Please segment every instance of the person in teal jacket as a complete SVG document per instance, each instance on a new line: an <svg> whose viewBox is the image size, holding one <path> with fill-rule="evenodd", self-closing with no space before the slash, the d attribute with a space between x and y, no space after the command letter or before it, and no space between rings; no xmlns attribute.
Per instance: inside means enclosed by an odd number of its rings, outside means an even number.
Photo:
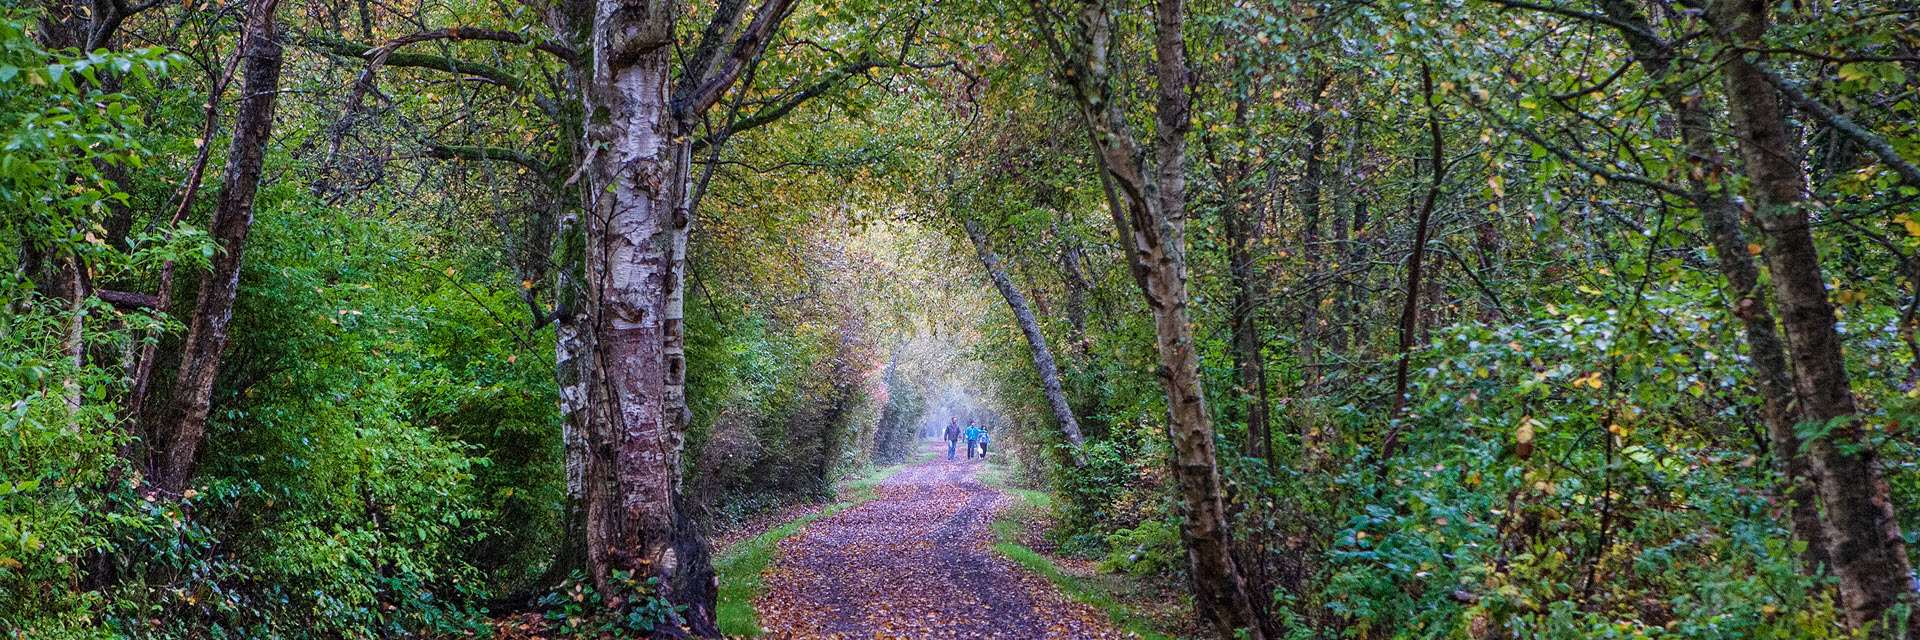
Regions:
<svg viewBox="0 0 1920 640"><path fill-rule="evenodd" d="M974 459L976 454L975 452L984 431L974 423L971 420L965 431L965 438L967 442L967 459Z"/></svg>
<svg viewBox="0 0 1920 640"><path fill-rule="evenodd" d="M983 460L987 457L988 446L991 439L991 433L983 428L980 431L979 446L980 452L980 456Z"/></svg>

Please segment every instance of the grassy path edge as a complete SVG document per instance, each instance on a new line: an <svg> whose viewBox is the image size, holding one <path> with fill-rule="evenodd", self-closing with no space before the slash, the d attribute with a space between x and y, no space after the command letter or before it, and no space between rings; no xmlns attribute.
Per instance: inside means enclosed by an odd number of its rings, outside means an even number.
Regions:
<svg viewBox="0 0 1920 640"><path fill-rule="evenodd" d="M717 623L722 633L729 637L756 637L764 634L754 602L766 589L764 574L775 558L778 543L812 522L838 513L872 500L878 496L875 485L907 467L925 460L916 459L904 463L876 468L862 477L846 483L841 487L840 499L820 509L778 525L759 535L739 542L718 554L714 563L719 585L716 609Z"/></svg>
<svg viewBox="0 0 1920 640"><path fill-rule="evenodd" d="M1005 481L1002 469L995 468L979 475L981 481L1013 497L1016 505L1002 511L991 525L995 538L994 549L1026 570L1046 578L1071 599L1101 610L1118 626L1145 640L1173 640L1173 636L1156 631L1147 619L1137 614L1126 604L1116 599L1100 588L1062 570L1051 558L1020 543L1019 539L1023 525L1021 514L1032 511L1043 511L1051 508L1052 496L1044 492L1014 487Z"/></svg>

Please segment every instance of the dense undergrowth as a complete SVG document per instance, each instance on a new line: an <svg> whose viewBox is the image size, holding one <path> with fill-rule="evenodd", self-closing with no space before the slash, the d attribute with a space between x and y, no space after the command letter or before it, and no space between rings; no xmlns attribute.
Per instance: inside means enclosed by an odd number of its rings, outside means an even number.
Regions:
<svg viewBox="0 0 1920 640"><path fill-rule="evenodd" d="M499 251L467 240L499 233L486 219L439 217L456 204L442 199L396 208L413 197L377 187L351 203L328 202L288 177L316 171L299 152L268 157L281 176L263 187L242 273L226 359L198 474L181 496L158 495L144 484L119 400L129 395L128 363L146 340L163 355L177 352L181 324L165 314L119 309L97 299L76 310L34 284L31 264L8 267L0 333L0 635L36 638L355 638L485 634L489 617L522 605L502 597L563 587L540 581L558 552L566 490L551 328L529 322L516 276ZM159 204L183 178L185 163L157 161L183 150L181 136L199 119L188 96L189 59L157 48L110 55L49 51L33 42L37 13L0 9L0 133L9 143L0 172L6 256L83 253L98 288L150 289L168 260L181 263L174 308L190 306L198 272L216 247L191 223L169 234L163 218L114 246L99 223L116 202ZM877 427L877 383L853 366L867 346L832 329L860 317L828 306L760 313L750 289L704 292L688 301L693 424L686 491L705 523L720 528L761 508L828 496L832 478L866 464ZM71 326L84 326L87 358L68 357ZM174 362L162 357L157 383L165 389ZM96 79L125 73L114 91ZM452 166L448 177L486 179ZM291 117L312 118L296 100Z"/></svg>
<svg viewBox="0 0 1920 640"><path fill-rule="evenodd" d="M1855 638L1889 634L1920 596L1894 583L1863 620L1840 594L1878 573L1834 555L1878 549L1892 568L1920 531L1920 221L1920 116L1912 8L1899 3L1415 2L809 2L768 17L702 111L673 105L682 182L665 189L600 161L605 111L586 116L595 68L586 20L632 17L617 2L46 2L0 7L0 636L26 638L385 638L489 633L495 615L586 599L577 571L631 557L588 554L584 508L610 438L647 473L656 506L710 534L782 505L833 499L836 478L911 457L918 437L963 420L989 428L1019 487L1045 492L1056 550L1115 574L1195 594L1193 505L1223 504L1221 539L1267 638ZM580 378L563 332L652 325L580 315L623 300L586 278L589 184L683 197L690 237L664 268L683 324L645 355L686 392L655 439L578 426L627 414ZM736 30L724 3L661 2L675 67ZM641 631L679 615L649 579L624 569L598 604ZM1818 485L1825 515L1848 503L1895 522L1826 522L1858 544L1814 545L1793 525L1793 490ZM722 559L724 628L757 629L745 609L771 538ZM1853 485L1782 475L1792 457L1861 467ZM1098 596L1005 539L1006 553L1087 598ZM275 43L286 63L269 91L242 86L268 59ZM190 442L179 487L155 473L180 442ZM239 113L267 95L280 110L243 132ZM232 308L218 304L223 259L236 259ZM1176 420L1167 396L1206 401ZM190 421L202 377L208 419ZM1220 491L1181 490L1218 476Z"/></svg>

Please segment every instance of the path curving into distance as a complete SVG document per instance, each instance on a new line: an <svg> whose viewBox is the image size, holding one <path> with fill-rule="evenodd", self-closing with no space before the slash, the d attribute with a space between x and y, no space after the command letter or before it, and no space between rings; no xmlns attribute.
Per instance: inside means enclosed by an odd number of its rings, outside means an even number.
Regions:
<svg viewBox="0 0 1920 640"><path fill-rule="evenodd" d="M1066 598L1047 579L1024 571L993 549L992 521L1012 498L978 481L977 474L986 467L981 461L945 461L943 442L939 458L909 466L880 484L877 499L812 523L780 543L778 556L766 575L767 591L756 603L763 626L773 638L835 638L840 639L911 638L1102 639L1135 637L1114 627L1102 612Z"/></svg>

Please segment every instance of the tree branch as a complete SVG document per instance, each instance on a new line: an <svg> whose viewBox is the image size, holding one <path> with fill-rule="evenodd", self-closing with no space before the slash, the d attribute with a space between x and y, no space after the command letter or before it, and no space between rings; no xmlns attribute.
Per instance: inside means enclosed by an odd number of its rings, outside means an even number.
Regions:
<svg viewBox="0 0 1920 640"><path fill-rule="evenodd" d="M1782 94L1786 99L1803 112L1818 119L1842 134L1854 139L1900 175L1903 181L1910 186L1920 187L1920 168L1900 155L1887 140L1810 96L1796 84L1782 76L1754 54L1748 61L1766 81Z"/></svg>
<svg viewBox="0 0 1920 640"><path fill-rule="evenodd" d="M1551 14L1607 25L1650 41L1658 42L1662 41L1659 36L1635 24L1615 19L1607 15L1548 5L1538 4L1521 0L1484 0L1494 4L1513 9L1522 9Z"/></svg>
<svg viewBox="0 0 1920 640"><path fill-rule="evenodd" d="M102 289L97 289L92 292L97 298L118 308L130 310L145 309L162 309L159 297L150 294Z"/></svg>
<svg viewBox="0 0 1920 640"><path fill-rule="evenodd" d="M521 151L507 148L469 145L446 145L430 142L425 145L429 156L437 159L448 160L455 159L473 161L502 161L515 163L537 173L544 175L554 172L555 168Z"/></svg>
<svg viewBox="0 0 1920 640"><path fill-rule="evenodd" d="M407 45L436 40L489 41L513 44L532 44L534 49L547 53L565 62L573 63L578 61L578 53L557 41L542 39L533 39L514 32L492 29L454 26L444 28L407 35L387 41L378 47L390 51Z"/></svg>
<svg viewBox="0 0 1920 640"><path fill-rule="evenodd" d="M726 38L731 35L744 11L747 0L720 0L713 16L703 30L695 47L685 62L681 76L695 81L683 81L682 90L689 92L700 84L697 80L706 78L711 71L714 59ZM686 96L675 96L682 99Z"/></svg>
<svg viewBox="0 0 1920 640"><path fill-rule="evenodd" d="M829 71L825 76L801 89L775 105L763 108L744 118L729 124L722 130L693 141L693 149L697 152L740 133L766 125L778 120L802 104L825 93L846 79L869 70L892 65L870 60L861 60Z"/></svg>
<svg viewBox="0 0 1920 640"><path fill-rule="evenodd" d="M772 34L790 13L796 0L765 0L728 55L717 69L708 76L697 78L683 78L682 82L691 82L683 92L677 91L674 108L678 119L688 121L714 104L736 80L749 61L759 56L770 41Z"/></svg>
<svg viewBox="0 0 1920 640"><path fill-rule="evenodd" d="M1663 193L1682 198L1691 198L1691 193L1685 189L1657 180L1634 174L1626 174L1610 170L1592 161L1578 156L1550 142L1543 136L1527 126L1509 121L1481 105L1476 105L1483 112L1504 128L1518 134L1591 175L1596 175L1608 181L1635 184Z"/></svg>
<svg viewBox="0 0 1920 640"><path fill-rule="evenodd" d="M397 53L389 50L380 65L385 66L429 69L470 76L522 93L526 92L527 86L523 80L513 74L492 65L461 60L451 56ZM382 52L381 48L340 38L324 36L309 36L299 44L309 49L340 56L372 61L378 59Z"/></svg>

